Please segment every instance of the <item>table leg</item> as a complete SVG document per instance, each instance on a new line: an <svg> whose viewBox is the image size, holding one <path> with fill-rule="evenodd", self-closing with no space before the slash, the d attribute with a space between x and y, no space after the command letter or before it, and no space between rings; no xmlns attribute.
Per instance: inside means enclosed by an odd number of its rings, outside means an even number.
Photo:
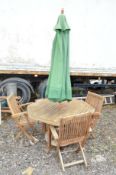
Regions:
<svg viewBox="0 0 116 175"><path fill-rule="evenodd" d="M50 126L48 124L48 153L50 151L51 145L51 135Z"/></svg>
<svg viewBox="0 0 116 175"><path fill-rule="evenodd" d="M45 133L47 131L46 124L44 123L40 124L42 125L42 131Z"/></svg>

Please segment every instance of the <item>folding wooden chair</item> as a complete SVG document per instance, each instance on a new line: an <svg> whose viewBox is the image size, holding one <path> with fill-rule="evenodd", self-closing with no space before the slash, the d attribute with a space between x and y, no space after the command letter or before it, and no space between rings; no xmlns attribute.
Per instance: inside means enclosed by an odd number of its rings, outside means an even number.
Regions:
<svg viewBox="0 0 116 175"><path fill-rule="evenodd" d="M58 153L62 167L63 171L65 171L65 167L71 166L76 164L85 163L85 166L87 166L87 162L86 159L82 145L84 142L84 145L87 138L89 131L89 129L92 117L91 113L87 113L85 114L80 114L77 116L72 117L64 118L60 120L60 125L58 131L55 127L51 126L50 127L51 135L53 136L55 143L56 144ZM76 144L79 145L81 153L82 153L83 159L83 160L74 161L69 163L64 163L63 160L62 153L60 149L62 147L67 146L72 144ZM76 151L75 152L76 154Z"/></svg>
<svg viewBox="0 0 116 175"><path fill-rule="evenodd" d="M17 99L17 97L13 95L11 95L7 97L7 102L12 115L12 117L16 123L16 125L20 130L17 135L16 138L17 139L19 138L21 134L23 134L29 139L31 143L36 143L38 140L34 137L33 137L31 133L29 133L28 129L31 128L33 129L35 124L35 121L31 120L28 116L28 115L27 111L22 111L22 106L26 105L28 104L19 105Z"/></svg>
<svg viewBox="0 0 116 175"><path fill-rule="evenodd" d="M95 93L88 91L87 97L85 101L89 104L95 108L95 111L93 115L93 118L90 129L90 132L92 132L92 130L96 125L97 120L100 118L102 108L104 100L104 97Z"/></svg>

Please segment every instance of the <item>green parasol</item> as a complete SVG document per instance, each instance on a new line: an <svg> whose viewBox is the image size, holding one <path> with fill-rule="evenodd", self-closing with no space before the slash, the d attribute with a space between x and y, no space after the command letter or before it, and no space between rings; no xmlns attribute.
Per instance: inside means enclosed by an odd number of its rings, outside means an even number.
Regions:
<svg viewBox="0 0 116 175"><path fill-rule="evenodd" d="M51 100L54 101L61 102L66 100L68 101L72 99L72 93L70 77L69 64L69 35L70 29L67 23L66 18L62 10L62 14L59 17L57 23L55 27L56 34L53 43L52 52L51 67L48 79L48 82L46 90L46 97Z"/></svg>

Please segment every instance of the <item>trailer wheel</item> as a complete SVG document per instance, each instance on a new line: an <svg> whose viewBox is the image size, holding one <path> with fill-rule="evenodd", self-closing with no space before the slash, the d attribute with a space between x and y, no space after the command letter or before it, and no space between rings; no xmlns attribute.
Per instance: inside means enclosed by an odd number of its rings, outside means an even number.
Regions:
<svg viewBox="0 0 116 175"><path fill-rule="evenodd" d="M8 83L16 83L17 85L17 95L20 96L21 96L20 102L22 103L26 103L30 101L31 96L31 92L34 92L33 88L29 82L28 81L21 78L15 77L17 78L10 78L3 80L5 81L0 82L0 88L3 94L7 95L6 88L7 90L6 86L7 88Z"/></svg>
<svg viewBox="0 0 116 175"><path fill-rule="evenodd" d="M38 88L40 98L45 98L45 93L47 85L47 81L49 80L46 79L44 80L40 83L40 84Z"/></svg>
<svg viewBox="0 0 116 175"><path fill-rule="evenodd" d="M17 96L21 96L20 103L26 103L30 101L31 96L31 92L28 86L25 86L20 84L19 86L18 84L17 91Z"/></svg>

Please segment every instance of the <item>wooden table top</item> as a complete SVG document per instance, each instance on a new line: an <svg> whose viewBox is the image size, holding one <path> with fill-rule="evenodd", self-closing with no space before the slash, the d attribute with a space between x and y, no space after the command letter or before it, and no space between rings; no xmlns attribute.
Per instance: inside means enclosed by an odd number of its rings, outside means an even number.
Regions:
<svg viewBox="0 0 116 175"><path fill-rule="evenodd" d="M41 99L37 101L29 105L28 105L27 109L29 117L34 120L37 121L38 121L55 126L59 126L60 122L60 119L65 117L74 116L80 114L89 112L93 113L95 110L94 108L85 102L80 100L73 99L72 101L68 102L66 101L60 104L58 102L54 102L50 101L47 99Z"/></svg>

